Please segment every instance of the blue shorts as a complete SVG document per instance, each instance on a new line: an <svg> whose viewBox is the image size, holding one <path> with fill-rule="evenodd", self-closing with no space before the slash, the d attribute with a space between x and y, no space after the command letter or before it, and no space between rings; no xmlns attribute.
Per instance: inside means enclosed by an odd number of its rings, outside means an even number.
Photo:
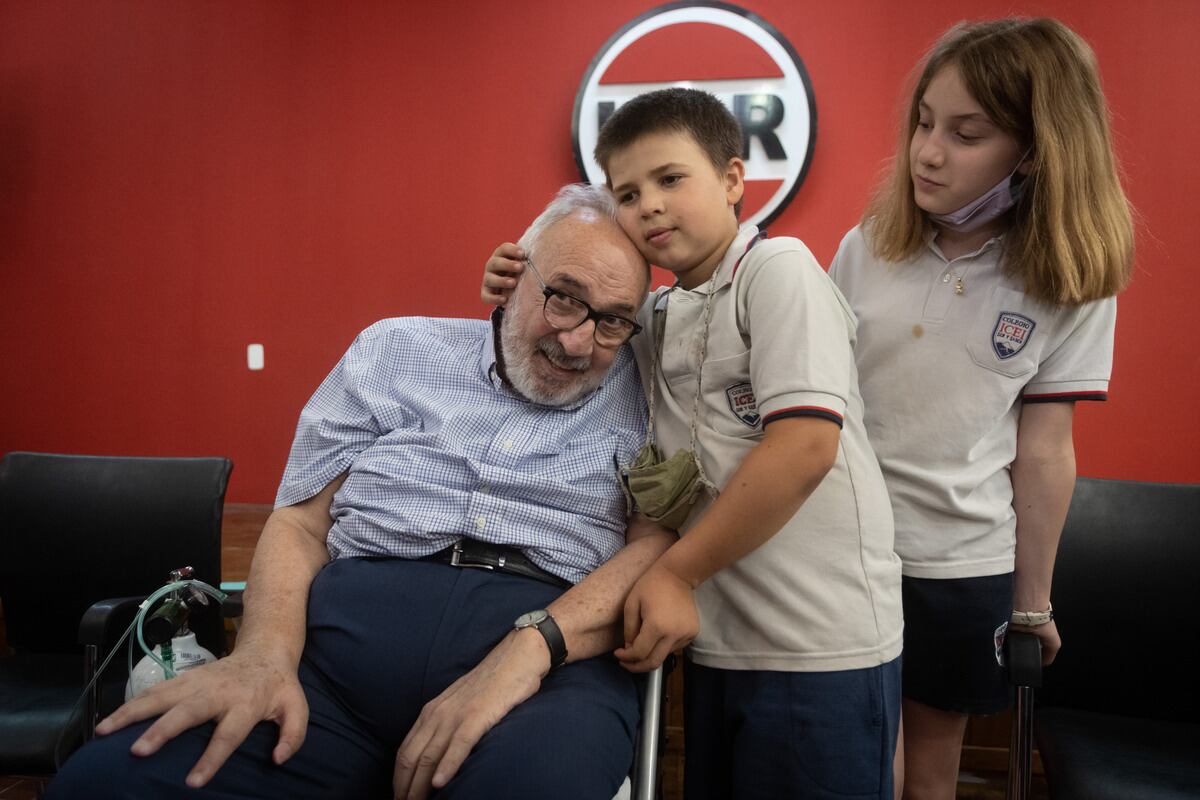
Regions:
<svg viewBox="0 0 1200 800"><path fill-rule="evenodd" d="M689 800L775 800L782 798L845 800L852 798L893 799L892 763L896 745L900 705L900 658L877 667L833 672L742 671L711 668L685 661L685 797Z"/></svg>
<svg viewBox="0 0 1200 800"><path fill-rule="evenodd" d="M518 614L549 605L563 590L529 578L420 561L346 558L332 561L315 578L309 596L307 639L299 674L309 707L308 733L300 750L281 766L273 765L270 755L279 733L275 723L261 722L203 790L185 789L184 778L207 744L214 727L210 723L183 733L151 757L130 756L129 747L149 721L97 739L74 754L48 788L47 800L147 800L265 798L276 800L354 800L389 797L396 750L424 704L473 667L507 634ZM436 797L447 799L565 797L610 800L629 769L639 714L634 680L609 656L566 664L543 679L539 692L512 710L480 740L455 777Z"/></svg>
<svg viewBox="0 0 1200 800"><path fill-rule="evenodd" d="M1010 619L1012 608L1012 572L1000 575L955 579L930 579L903 577L902 585L905 626L903 661L903 698L946 711L969 714L990 714L1006 710L1011 704L1011 691L1006 674L997 659L995 634L998 628Z"/></svg>

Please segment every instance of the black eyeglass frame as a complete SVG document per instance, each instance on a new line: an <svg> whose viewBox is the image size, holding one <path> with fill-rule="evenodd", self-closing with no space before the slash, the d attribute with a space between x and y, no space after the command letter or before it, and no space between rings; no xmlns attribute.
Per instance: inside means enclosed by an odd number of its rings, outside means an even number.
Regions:
<svg viewBox="0 0 1200 800"><path fill-rule="evenodd" d="M549 287L545 282L530 258L526 257L524 261L530 267L542 290L544 298L543 315L549 325L557 330L569 331L576 329L590 320L594 322L593 337L597 344L603 347L616 348L626 343L644 329L634 321L616 314L595 311L587 302L566 292ZM587 314L575 324L565 327L556 324L550 317L548 307L550 300L556 297L564 298L583 307ZM629 332L621 341L610 344L601 341L598 337L600 333L600 322L604 319L616 320L630 326Z"/></svg>

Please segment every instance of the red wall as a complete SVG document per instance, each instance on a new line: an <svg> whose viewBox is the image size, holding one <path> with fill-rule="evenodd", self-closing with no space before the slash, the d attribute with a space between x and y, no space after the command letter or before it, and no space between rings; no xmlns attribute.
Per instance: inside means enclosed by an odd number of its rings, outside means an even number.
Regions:
<svg viewBox="0 0 1200 800"><path fill-rule="evenodd" d="M298 410L358 330L380 317L409 314L482 316L477 294L481 265L495 243L516 237L557 186L577 178L569 139L574 92L592 56L615 30L654 3L633 1L404 3L109 1L0 3L0 452L16 449L131 454L226 454L236 462L229 500L269 503L282 468ZM988 0L841 1L743 0L787 36L806 63L815 91L819 127L813 164L805 185L771 232L801 236L826 263L844 231L856 221L874 177L892 148L901 83L918 56L940 31L957 20L1015 13L1057 15L1089 40L1100 58L1129 193L1141 216L1137 278L1122 300L1111 401L1080 406L1077 425L1080 472L1096 476L1200 482L1200 372L1193 328L1200 276L1194 260L1200 241L1194 198L1200 186L1200 84L1195 79L1195 35L1200 29L1200 5L1189 0L1127 2ZM266 344L266 370L249 372L244 350L251 341Z"/></svg>

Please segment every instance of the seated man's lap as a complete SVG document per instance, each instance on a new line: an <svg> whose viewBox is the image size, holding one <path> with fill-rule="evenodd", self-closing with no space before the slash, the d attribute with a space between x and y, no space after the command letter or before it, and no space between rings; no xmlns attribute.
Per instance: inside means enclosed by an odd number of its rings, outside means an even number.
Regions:
<svg viewBox="0 0 1200 800"><path fill-rule="evenodd" d="M327 568L314 586L309 658L324 674L336 669L337 651L347 645L330 639L326 631L349 642L377 641L359 650L374 666L353 671L359 676L345 700L396 750L424 705L477 665L510 630L517 615L549 605L563 590L523 577L433 563L349 558ZM583 797L595 789L598 797L611 798L630 766L639 713L633 677L608 656L569 664L548 675L537 693L508 713L478 744L441 797ZM388 613L359 615L351 619L326 619L326 615L372 604ZM382 696L404 695L398 707L379 703Z"/></svg>
<svg viewBox="0 0 1200 800"><path fill-rule="evenodd" d="M345 559L332 562L315 578L310 594L309 629L300 676L310 708L310 725L304 745L282 768L272 765L269 755L279 735L276 724L260 722L246 743L212 781L213 797L261 796L266 787L280 785L280 797L372 797L376 785L388 796L396 750L426 703L479 663L522 613L547 606L562 589L521 577L397 559ZM514 709L482 739L444 794L450 797L494 796L512 786L515 796L529 796L533 786L603 786L598 795L611 797L629 766L638 712L633 679L609 657L569 664L549 675L536 695ZM202 726L166 745L160 753L142 760L127 752L146 724L99 739L70 760L50 799L99 796L85 790L99 774L119 778L130 769L144 785L143 793L109 796L152 797L155 785L176 791L206 745L213 726ZM529 770L514 778L514 759Z"/></svg>
<svg viewBox="0 0 1200 800"><path fill-rule="evenodd" d="M128 749L154 720L148 720L96 740L72 756L50 786L46 800L68 800L72 798L148 800L177 798L183 790L189 796L227 800L235 798L266 798L284 800L310 798L360 798L389 797L393 754L357 728L349 715L323 689L311 670L301 665L301 680L309 707L309 721L303 745L284 765L274 765L270 755L278 740L279 728L272 722L260 722L202 791L185 790L184 780L209 743L216 724L210 723L196 727L165 743L160 752L148 757L133 756Z"/></svg>
<svg viewBox="0 0 1200 800"><path fill-rule="evenodd" d="M438 796L449 800L561 798L611 800L632 764L634 737L640 715L632 677L609 656L569 664L551 674L534 697L514 709L483 737L457 775Z"/></svg>

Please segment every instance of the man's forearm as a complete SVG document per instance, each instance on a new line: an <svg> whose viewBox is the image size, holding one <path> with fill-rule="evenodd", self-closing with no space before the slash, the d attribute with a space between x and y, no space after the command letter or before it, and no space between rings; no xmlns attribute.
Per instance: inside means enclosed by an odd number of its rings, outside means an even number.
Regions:
<svg viewBox="0 0 1200 800"><path fill-rule="evenodd" d="M567 647L569 661L581 660L611 651L621 644L621 615L626 596L636 581L677 539L676 534L652 523L636 521L631 523L630 542L611 559L553 602L548 609L563 632Z"/></svg>
<svg viewBox="0 0 1200 800"><path fill-rule="evenodd" d="M309 589L315 576L329 560L326 539L331 524L329 510L333 495L345 478L338 478L309 500L297 505L275 510L268 519L255 550L244 598L245 607L243 620L238 639L238 647L255 648L287 659L289 664L298 665L306 634L306 612Z"/></svg>

